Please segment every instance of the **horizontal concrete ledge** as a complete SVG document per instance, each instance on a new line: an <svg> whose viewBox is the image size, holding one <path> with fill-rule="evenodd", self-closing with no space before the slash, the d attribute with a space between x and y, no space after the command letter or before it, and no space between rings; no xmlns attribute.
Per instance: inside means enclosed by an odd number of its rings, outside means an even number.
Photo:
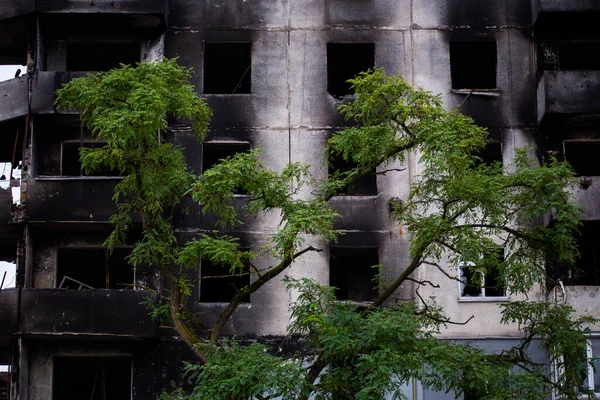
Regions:
<svg viewBox="0 0 600 400"><path fill-rule="evenodd" d="M97 181L110 180L112 181L117 180L121 180L124 178L120 176L39 176L33 179L37 181Z"/></svg>
<svg viewBox="0 0 600 400"><path fill-rule="evenodd" d="M28 90L27 77L25 76L20 77L0 82L0 121L4 121L24 116L28 111Z"/></svg>
<svg viewBox="0 0 600 400"><path fill-rule="evenodd" d="M147 296L152 296L150 292L144 291L122 290L99 290L74 291L59 289L22 289L20 304L20 333L25 334L46 334L50 335L63 334L72 334L151 337L156 336L156 325L149 315L145 306L140 304Z"/></svg>
<svg viewBox="0 0 600 400"><path fill-rule="evenodd" d="M35 10L35 0L3 0L0 9L0 20L4 20L16 17L33 13Z"/></svg>
<svg viewBox="0 0 600 400"><path fill-rule="evenodd" d="M74 12L87 13L123 13L146 14L162 14L165 10L165 0L36 0L35 7L37 12L65 12L70 13Z"/></svg>

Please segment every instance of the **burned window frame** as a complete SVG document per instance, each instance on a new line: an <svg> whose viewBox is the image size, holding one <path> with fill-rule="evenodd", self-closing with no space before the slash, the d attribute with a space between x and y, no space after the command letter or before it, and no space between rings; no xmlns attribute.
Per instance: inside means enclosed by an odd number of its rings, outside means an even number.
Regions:
<svg viewBox="0 0 600 400"><path fill-rule="evenodd" d="M109 276L108 287L94 287L65 274L61 277L59 272L61 263L60 256L61 251L89 251L98 252L102 251L104 256L104 263L105 273L110 274L110 259L111 257L115 257L114 251L131 253L133 246L126 246L115 248L112 254L109 254L107 248L100 246L89 245L75 246L70 246L57 246L55 254L55 282L54 286L56 289L73 290L130 290L139 290L136 284L137 280L137 269L133 266L130 265L131 269L131 275L132 281L129 283L125 283L122 287L112 288L110 281L110 275ZM66 279L64 278L69 278L69 281L73 282L79 288L75 289L66 287L62 287ZM124 255L121 261L127 263L126 259L127 255Z"/></svg>
<svg viewBox="0 0 600 400"><path fill-rule="evenodd" d="M379 195L379 191L377 179L377 173L374 171L364 175L355 182L344 187L335 196L359 197L360 196L371 197ZM330 156L327 158L327 173L330 177L336 173L341 173L352 170L358 165L356 162L343 160L340 155Z"/></svg>
<svg viewBox="0 0 600 400"><path fill-rule="evenodd" d="M241 153L247 152L253 148L251 141L224 141L214 140L212 141L207 141L202 144L202 166L201 164L202 173L207 170L219 164L223 159L234 156ZM225 157L220 158L210 165L206 165L205 161L207 158L205 156L207 148L210 149L210 147L222 148L217 152L222 153L226 153ZM248 196L249 195L240 188L237 188L233 196L240 197ZM232 151L228 151L227 147L232 148ZM240 147L237 149L233 148Z"/></svg>
<svg viewBox="0 0 600 400"><path fill-rule="evenodd" d="M111 169L105 166L99 171L89 174L84 174L82 168L79 154L70 158L76 158L79 165L79 173L75 175L64 175L65 145L80 144L80 146L91 144L101 147L108 143L104 140L93 137L89 130L84 127L78 115L53 115L36 116L34 122L35 127L32 142L34 159L32 163L33 167L34 179L39 180L92 180L96 179L107 180L120 180L124 177L119 172L103 173Z"/></svg>
<svg viewBox="0 0 600 400"><path fill-rule="evenodd" d="M252 73L252 53L253 43L250 41L221 41L211 41L207 42L203 42L203 66L202 93L206 95L248 95L253 94ZM237 81L223 82L223 80L226 76L225 73L231 74L230 70L216 72L224 69L219 67L224 61L220 60L221 56L227 60L233 59L232 53L232 49L227 50L227 46L232 47L239 46L238 52L243 50L243 54L239 54L239 62L249 63L241 74L241 76ZM219 53L229 50L230 54L224 57L217 54L213 55L209 54L214 50L207 51L214 46L216 52L218 46L223 46L225 50L220 49ZM218 82L213 85L214 79ZM227 90L231 85L233 89ZM207 82L211 83L207 88Z"/></svg>
<svg viewBox="0 0 600 400"><path fill-rule="evenodd" d="M199 268L198 273L199 277L198 292L198 302L201 304L228 304L240 290L250 285L252 281L251 276L251 270L250 263L246 263L243 268L243 272L239 274L230 274L227 266L219 266L209 260L201 259L199 263ZM231 296L224 300L214 300L213 290L210 295L205 295L203 299L203 291L206 292L206 289L203 290L203 285L208 283L210 279L214 280L218 279L226 282L222 285L233 286L236 288L235 294L231 294ZM209 264L214 269L223 268L223 275L211 275L203 276L203 264L205 263ZM251 296L247 296L240 304L251 304ZM241 284L241 287L235 287L236 284ZM241 249L247 251L247 246ZM210 296L210 298L206 300L206 296Z"/></svg>
<svg viewBox="0 0 600 400"><path fill-rule="evenodd" d="M581 138L579 139L564 139L561 144L562 146L562 153L565 161L569 162L575 172L577 176L600 176L600 166L596 167L598 168L597 174L584 174L579 172L580 168L576 168L580 163L576 160L582 159L586 159L589 157L579 157L575 156L570 161L567 150L569 144L582 145L586 144L589 146L593 145L600 147L600 139L585 139ZM586 165L586 172L590 167Z"/></svg>
<svg viewBox="0 0 600 400"><path fill-rule="evenodd" d="M468 283L468 278L465 278L465 270L471 267L475 267L477 265L472 262L461 262L458 271L458 297L459 301L475 302L480 301L484 302L505 301L509 301L510 297L510 292L506 286L496 288L495 290L504 290L504 295L498 296L490 295L486 295L486 276L487 274L482 271L481 283L480 287ZM467 286L480 290L480 295L464 295L464 292ZM491 274L495 272L491 270L487 272ZM497 281L496 277L493 281Z"/></svg>
<svg viewBox="0 0 600 400"><path fill-rule="evenodd" d="M63 378L57 371L60 371L60 374L68 374L68 369L63 364L62 368L57 368L57 362L78 361L87 361L94 360L97 364L97 368L108 360L113 361L119 360L130 365L125 365L120 368L121 372L127 370L129 373L128 379L123 379L123 382L128 382L129 390L128 395L124 396L128 399L132 399L134 391L133 379L134 377L134 359L132 355L128 354L119 354L115 355L101 354L91 354L87 355L56 355L52 356L52 398L56 399L57 384L57 380ZM96 380L100 378L97 370L94 375L94 381L92 385L92 398L95 398L94 394L96 389ZM81 373L82 368L79 365L78 371ZM71 366L71 368L75 368L75 366ZM106 375L104 375L104 379L106 379Z"/></svg>
<svg viewBox="0 0 600 400"><path fill-rule="evenodd" d="M495 93L499 92L498 79L498 43L494 37L478 39L458 39L449 41L448 47L451 81L451 90L458 93L465 92L469 92ZM494 48L494 55L493 60L480 60L478 63L473 61L478 59L478 54L466 60L455 53L463 51L465 53L481 53L481 49L470 49L464 49L456 50L456 46L480 46L484 44L493 44ZM460 87L462 82L472 80L472 71L480 71L485 70L488 63L493 65L493 85L482 85L479 87L475 84L464 87ZM490 75L480 79L481 80L491 79L492 71L485 71L485 75ZM471 78L465 78L465 76L471 76ZM460 61L456 61L459 57ZM464 67L468 64L468 68Z"/></svg>
<svg viewBox="0 0 600 400"><path fill-rule="evenodd" d="M326 90L328 95L337 99L341 99L347 96L352 96L353 94L350 84L345 81L352 79L361 72L364 72L376 66L376 44L373 42L328 42L326 45ZM352 58L359 65L350 65L343 60L338 60L342 53L347 57L352 51L352 46L356 46L355 52L360 48L359 55ZM337 77L341 73L343 81ZM364 56L369 58L363 62Z"/></svg>
<svg viewBox="0 0 600 400"><path fill-rule="evenodd" d="M488 140L484 148L474 154L477 158L475 164L476 166L480 165L484 165L491 166L496 163L500 163L503 167L504 165L503 155L504 156L503 142L500 140L491 139L493 140ZM485 156L493 152L492 146L499 146L499 159L488 160Z"/></svg>
<svg viewBox="0 0 600 400"><path fill-rule="evenodd" d="M554 43L556 54L556 68L561 71L600 71L600 57L592 60L598 64L592 68L582 68L581 66L575 67L577 62L574 63L570 58L564 55L566 48L563 46L574 45L587 45L585 44L593 45L600 51L600 38L590 38L588 39L575 39L567 40L569 39L558 40ZM593 54L593 49L589 49L585 52L580 49L569 49L567 50L573 53L588 54L587 60L589 60L589 54ZM561 59L567 59L570 60L566 62Z"/></svg>
<svg viewBox="0 0 600 400"><path fill-rule="evenodd" d="M379 247L375 246L352 246L337 245L333 246L329 246L329 253L328 266L329 278L328 285L334 288L335 297L339 301L348 301L359 304L369 304L379 296L379 289L380 275L382 268L380 261ZM368 251L374 252L374 254L367 254L364 258L369 258L374 255L378 263L370 265L353 265L347 268L340 268L339 272L345 271L344 280L351 274L356 275L356 269L364 270L363 272L369 271L370 275L369 284L377 287L364 288L360 291L368 292L369 299L352 299L350 295L350 287L346 283L346 289L336 286L337 281L341 282L342 275L338 273L332 281L332 276L334 276L333 270L338 268L332 260L336 258L335 253L339 251L349 251L353 252ZM340 298L340 293L346 292L346 298ZM378 278L376 283L374 278ZM348 257L339 257L342 259Z"/></svg>
<svg viewBox="0 0 600 400"><path fill-rule="evenodd" d="M122 175L116 173L112 174L100 173L108 170L104 167L101 171L90 174L85 174L81 164L80 154L77 155L77 162L79 165L80 174L78 175L71 174L65 175L64 167L65 161L65 144L70 145L74 145L79 144L77 151L79 154L79 149L86 147L91 144L91 148L99 148L107 145L107 141L91 138L85 138L81 139L69 139L65 140L60 143L60 177L77 178L122 178Z"/></svg>
<svg viewBox="0 0 600 400"><path fill-rule="evenodd" d="M65 72L100 72L107 71L111 69L117 68L122 64L133 66L138 62L142 62L142 45L141 41L135 40L129 40L118 38L78 38L71 40L67 40L65 44ZM73 50L73 46L90 47L100 45L110 47L112 51L120 45L124 47L129 46L132 48L128 51L137 50L137 57L134 57L130 60L126 60L118 61L117 65L113 65L113 62L108 63L112 67L100 69L98 68L89 69L71 68L73 64L69 62L70 54ZM75 65L79 65L76 62Z"/></svg>

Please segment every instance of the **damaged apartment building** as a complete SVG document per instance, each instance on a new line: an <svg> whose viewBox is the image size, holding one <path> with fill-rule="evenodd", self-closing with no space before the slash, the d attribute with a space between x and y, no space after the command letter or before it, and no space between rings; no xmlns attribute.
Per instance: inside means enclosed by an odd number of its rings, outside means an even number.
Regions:
<svg viewBox="0 0 600 400"><path fill-rule="evenodd" d="M275 170L295 160L310 164L315 177L326 177L322 151L331 132L345 124L336 109L351 92L346 80L373 66L384 67L389 74L402 74L409 82L441 95L448 108L457 107L489 130L491 140L484 157L509 164L517 147L531 146L542 163L551 155L571 162L581 181L574 198L584 206L579 276L557 269L565 287L549 288L548 293L584 313L599 316L600 279L600 137L600 2L587 0L0 0L0 70L12 70L0 83L0 282L0 400L95 399L156 399L160 392L181 383L181 362L188 354L171 330L152 321L142 301L149 294L133 284L159 288L155 275L132 269L124 259L132 248L124 247L107 256L102 244L110 229L108 218L115 210L110 197L118 177L110 169L91 176L83 173L78 158L78 148L99 146L81 126L78 115L55 109L55 90L74 77L135 62L177 57L180 64L194 68L192 82L214 111L207 142L198 145L186 125L171 126L168 138L185 147L190 168L199 172L226 156L260 145L264 161ZM416 161L410 160L412 167L404 171L370 176L330 201L342 217L336 227L346 232L335 245L300 260L289 273L339 287L338 298L367 302L375 296L370 265L381 263L396 274L408 259L408 239L390 217L389 199L406 197ZM500 324L499 304L512 298L503 288L474 290L444 277L436 270L422 269L419 277L442 285L421 295L436 297L452 320L462 321L475 316L467 325L450 326L441 337L471 342L490 351L515 345L520 334L515 326ZM233 315L226 332L249 337L284 336L289 320L289 295L278 281L254 293ZM195 289L194 311L206 319L226 306L233 285L201 285ZM277 226L267 215L244 226L241 235L251 247ZM194 212L176 217L177 227L183 235L212 228L213 221ZM448 399L455 396L423 390L416 382L406 393L414 400ZM590 353L600 357L600 338L590 336ZM591 372L588 380L600 393L600 377ZM198 272L210 276L212 266L203 261Z"/></svg>

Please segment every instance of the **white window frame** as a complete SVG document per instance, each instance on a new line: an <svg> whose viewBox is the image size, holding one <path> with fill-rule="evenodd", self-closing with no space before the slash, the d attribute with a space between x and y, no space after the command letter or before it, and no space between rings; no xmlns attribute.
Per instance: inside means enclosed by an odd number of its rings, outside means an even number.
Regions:
<svg viewBox="0 0 600 400"><path fill-rule="evenodd" d="M465 279L463 273L463 268L473 266L476 264L472 262L462 262L459 267L458 288L459 301L464 302L488 302L509 301L509 293L506 287L504 289L504 296L486 296L485 291L485 275L483 274L481 282L482 283L481 292L481 296L463 296L462 294L464 289L466 285Z"/></svg>
<svg viewBox="0 0 600 400"><path fill-rule="evenodd" d="M593 337L588 337L586 340L586 353L587 360L586 360L587 378L587 387L593 390L595 386L594 374L594 370L592 364L587 361L588 360L592 360L594 357L592 345L592 341ZM594 394L598 399L600 396L600 392L594 392ZM584 398L586 399L589 397L586 395L580 395L580 398Z"/></svg>
<svg viewBox="0 0 600 400"><path fill-rule="evenodd" d="M600 335L594 335L586 338L586 357L587 383L586 387L594 389L595 384L594 375L594 371L593 366L589 363L587 361L594 358L600 358L600 354L594 357L592 345L592 339L600 340ZM558 382L558 377L564 373L564 367L554 364L552 367L553 376L552 378L554 382ZM562 399L553 390L552 396L552 400L558 400ZM581 399L588 399L588 395L581 393L577 396ZM595 398L600 398L600 392L594 392ZM559 360L561 364L561 366L564 361L564 357L561 355Z"/></svg>

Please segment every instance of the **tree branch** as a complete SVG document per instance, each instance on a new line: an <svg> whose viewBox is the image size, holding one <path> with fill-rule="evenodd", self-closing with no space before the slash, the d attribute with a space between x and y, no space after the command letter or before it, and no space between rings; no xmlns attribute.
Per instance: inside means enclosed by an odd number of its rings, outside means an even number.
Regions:
<svg viewBox="0 0 600 400"><path fill-rule="evenodd" d="M292 255L281 261L278 265L264 273L263 275L249 285L237 292L235 296L220 315L213 328L210 335L210 343L216 345L226 322L237 308L237 306L251 294L258 290L260 288L267 282L278 275L291 265L293 261L305 253L312 251L320 252L324 250L310 246Z"/></svg>

